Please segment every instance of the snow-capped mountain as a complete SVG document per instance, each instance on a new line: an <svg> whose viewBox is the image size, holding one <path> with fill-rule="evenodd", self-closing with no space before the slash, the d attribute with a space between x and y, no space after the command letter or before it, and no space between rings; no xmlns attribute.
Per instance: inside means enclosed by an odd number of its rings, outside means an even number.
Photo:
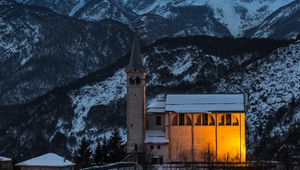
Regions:
<svg viewBox="0 0 300 170"><path fill-rule="evenodd" d="M263 21L263 19L281 7L293 1L294 0L231 0L227 1L219 0L180 0L176 1L170 0L154 0L150 2L145 0L146 1L140 1L128 5L134 6L133 10L139 14L153 13L167 18L171 18L176 17L176 12L174 15L173 8L192 6L206 6L212 10L215 18L229 29L232 35L237 36L242 36L244 31L257 25ZM131 1L127 1L127 3L131 3Z"/></svg>
<svg viewBox="0 0 300 170"><path fill-rule="evenodd" d="M287 39L296 38L299 33L300 29L300 4L299 0L289 4L281 8L269 16L260 24L256 27L252 29L249 30L246 34L246 36L252 37L279 38L285 38Z"/></svg>
<svg viewBox="0 0 300 170"><path fill-rule="evenodd" d="M22 153L26 157L30 157L51 150L57 153L72 154L78 145L81 138L85 137L95 142L101 137L109 132L113 127L125 127L125 98L126 92L125 83L126 79L124 69L128 63L129 55L127 55L108 67L101 69L66 86L59 87L40 97L31 102L22 105L12 106L2 106L0 109L0 116L4 119L0 119L0 135L5 137L0 138L0 143L6 143L6 146L0 148L0 152L3 152L12 157ZM166 93L197 93L222 91L220 84L226 84L223 79L226 75L233 77L238 73L243 72L244 68L250 68L256 61L264 60L274 49L282 47L277 53L273 53L274 56L285 56L284 50L291 50L293 54L297 54L298 42L288 47L283 47L291 43L287 41L279 41L260 39L242 39L202 37L189 37L187 38L169 38L161 40L152 45L142 49L144 62L149 71L148 78L147 95L149 104L154 99L156 95ZM287 67L283 66L277 69L284 71ZM255 145L249 145L249 149L255 149ZM249 76L249 81L254 81L256 77L250 80ZM272 73L269 69L264 71ZM251 134L249 138L255 138ZM252 119L249 118L250 124ZM261 65L260 61L257 65ZM257 72L254 68L253 72Z"/></svg>
<svg viewBox="0 0 300 170"><path fill-rule="evenodd" d="M75 80L116 61L127 52L131 45L131 40L132 32L127 26L115 21L109 20L104 20L100 22L89 22L60 15L46 8L25 5L14 3L6 3L6 5L0 5L0 105L7 104L13 104L21 102L25 102L45 93L53 88Z"/></svg>
<svg viewBox="0 0 300 170"><path fill-rule="evenodd" d="M137 1L133 0L129 1L119 0L77 0L73 1L59 0L55 1L43 0L16 0L19 2L47 7L52 9L59 13L87 20L99 21L99 20L107 18L119 21L132 27L132 25L138 17L148 16L150 14L158 15L172 23L172 27L166 27L169 28L177 29L175 36L179 34L184 35L205 35L226 36L230 35L237 36L243 36L246 30L253 28L262 24L267 17L289 3L299 4L299 0L214 0L150 0L152 1L145 0ZM157 18L158 20L153 22L154 17L149 17L150 21L147 21L148 17L144 17L143 22L145 22L144 26L147 25L153 27L148 23L161 24L161 19ZM148 34L152 34L155 29L147 29ZM217 26L227 28L220 30L213 27ZM163 30L160 38L165 35ZM289 8L293 8L292 4Z"/></svg>

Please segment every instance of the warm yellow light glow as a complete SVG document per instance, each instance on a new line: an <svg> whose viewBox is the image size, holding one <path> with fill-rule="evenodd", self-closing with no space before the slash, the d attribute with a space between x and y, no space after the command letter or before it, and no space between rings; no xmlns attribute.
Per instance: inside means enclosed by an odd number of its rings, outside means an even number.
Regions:
<svg viewBox="0 0 300 170"><path fill-rule="evenodd" d="M231 119L227 116L228 119L226 121L226 114L216 113L210 113L208 119L208 123L203 124L203 120L201 126L198 119L198 124L196 124L198 115L196 114L186 114L194 120L194 126L173 126L170 128L171 146L170 145L171 152L170 156L172 161L182 161L182 159L186 159L192 161L207 161L230 162L235 162L242 163L246 162L245 128L245 113L231 113Z"/></svg>

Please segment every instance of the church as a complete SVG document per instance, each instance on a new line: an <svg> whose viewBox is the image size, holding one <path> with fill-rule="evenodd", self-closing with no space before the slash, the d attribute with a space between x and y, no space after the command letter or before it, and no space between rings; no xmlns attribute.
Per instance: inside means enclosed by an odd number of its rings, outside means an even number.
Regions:
<svg viewBox="0 0 300 170"><path fill-rule="evenodd" d="M245 113L247 102L247 97L243 94L168 94L164 97L158 98L156 102L146 105L146 84L147 70L143 65L137 32L135 31L129 64L126 69L127 77L127 95L126 99L127 125L127 152L130 154L137 154L144 155L147 160L153 163L174 162L235 162L242 163L246 162L245 122Z"/></svg>

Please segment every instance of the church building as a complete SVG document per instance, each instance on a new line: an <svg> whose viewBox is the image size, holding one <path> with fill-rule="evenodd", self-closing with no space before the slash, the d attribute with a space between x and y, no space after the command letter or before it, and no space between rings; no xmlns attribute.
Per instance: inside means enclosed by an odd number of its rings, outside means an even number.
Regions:
<svg viewBox="0 0 300 170"><path fill-rule="evenodd" d="M127 77L127 109L127 152L131 154L140 154L145 155L146 159L154 163L173 162L237 162L241 163L246 162L245 123L245 114L247 99L244 94L168 94L163 98L158 99L147 107L146 102L146 80L147 70L143 65L137 32L135 32L130 58L130 62L126 69Z"/></svg>

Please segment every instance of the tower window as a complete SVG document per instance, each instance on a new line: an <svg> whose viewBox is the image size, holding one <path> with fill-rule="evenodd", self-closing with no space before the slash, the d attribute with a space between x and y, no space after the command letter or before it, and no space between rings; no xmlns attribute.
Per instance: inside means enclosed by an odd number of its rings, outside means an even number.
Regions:
<svg viewBox="0 0 300 170"><path fill-rule="evenodd" d="M142 80L138 77L136 77L136 85L140 85L141 81Z"/></svg>
<svg viewBox="0 0 300 170"><path fill-rule="evenodd" d="M161 148L160 145L157 145L157 149L160 149Z"/></svg>
<svg viewBox="0 0 300 170"><path fill-rule="evenodd" d="M132 85L140 85L141 84L141 80L140 77L130 77L129 80L129 84Z"/></svg>
<svg viewBox="0 0 300 170"><path fill-rule="evenodd" d="M156 125L158 126L162 125L161 118L161 116L156 116Z"/></svg>
<svg viewBox="0 0 300 170"><path fill-rule="evenodd" d="M130 77L129 82L130 85L134 85L135 83L135 79L132 77Z"/></svg>
<svg viewBox="0 0 300 170"><path fill-rule="evenodd" d="M152 145L151 144L150 149L154 149L154 146Z"/></svg>

